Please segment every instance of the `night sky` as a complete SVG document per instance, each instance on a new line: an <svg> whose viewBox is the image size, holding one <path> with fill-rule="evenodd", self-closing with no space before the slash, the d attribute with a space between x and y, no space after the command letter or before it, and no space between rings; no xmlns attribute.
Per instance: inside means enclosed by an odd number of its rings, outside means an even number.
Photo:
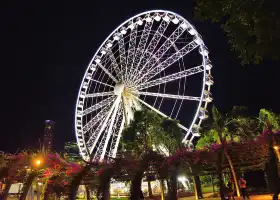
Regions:
<svg viewBox="0 0 280 200"><path fill-rule="evenodd" d="M43 132L44 120L49 119L56 121L54 140L54 147L58 150L62 148L65 141L75 141L74 126L74 111L77 94L83 75L90 60L101 43L120 23L137 13L152 9L167 9L178 13L194 24L201 35L210 52L210 57L214 67L212 71L215 82L212 91L215 105L222 111L228 111L233 105L242 105L247 106L252 114L257 114L260 108L267 108L280 113L279 98L279 62L265 61L260 65L241 66L235 53L231 52L226 38L218 25L195 21L193 15L193 1L145 1L96 1L92 0L87 3L83 1L57 1L44 4L40 1L19 1L6 5L1 5L0 16L0 33L1 65L0 81L1 95L0 102L1 108L0 125L1 129L0 150L14 152L18 149L26 148L38 145L38 140Z"/></svg>

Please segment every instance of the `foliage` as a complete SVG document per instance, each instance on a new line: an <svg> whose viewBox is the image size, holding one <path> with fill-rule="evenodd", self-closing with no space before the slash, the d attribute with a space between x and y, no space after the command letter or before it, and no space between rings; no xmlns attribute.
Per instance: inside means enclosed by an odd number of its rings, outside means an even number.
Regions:
<svg viewBox="0 0 280 200"><path fill-rule="evenodd" d="M161 122L161 118L156 114L151 111L145 110L145 109L141 111L136 111L134 114L134 119L130 124L123 132L122 143L124 150L131 152L136 155L140 155L148 151L153 150L153 144L155 143L155 139L158 134L161 134L162 130L160 127Z"/></svg>
<svg viewBox="0 0 280 200"><path fill-rule="evenodd" d="M213 104L212 109L212 115L208 121L203 125L202 131L202 135L198 142L197 141L196 148L199 149L209 146L214 143L222 143L222 141L233 142L238 142L242 140L246 140L255 138L256 136L260 134L259 130L258 121L251 117L246 116L246 107L240 107L236 106L232 108L232 110L228 113L223 113L219 112L217 108Z"/></svg>
<svg viewBox="0 0 280 200"><path fill-rule="evenodd" d="M218 139L218 135L217 131L216 131L212 129L208 131L203 133L202 134L197 143L196 146L197 149L201 149L210 145L214 143L217 143Z"/></svg>
<svg viewBox="0 0 280 200"><path fill-rule="evenodd" d="M156 141L157 148L159 151L161 146L162 148L168 152L168 155L174 154L177 150L182 149L184 146L183 142L182 144L183 134L181 130L178 125L178 122L174 120L168 119L163 119L161 125L163 130L160 135L159 133L157 136Z"/></svg>
<svg viewBox="0 0 280 200"><path fill-rule="evenodd" d="M260 128L263 132L267 127L268 129L267 124L268 122L271 127L271 130L274 131L279 130L280 128L280 115L277 114L272 112L272 111L265 109L261 109L259 113L259 116Z"/></svg>
<svg viewBox="0 0 280 200"><path fill-rule="evenodd" d="M73 162L80 163L82 162L82 158L79 153L79 148L77 144L78 143L72 142L69 142L65 143L63 155L64 159L69 162Z"/></svg>
<svg viewBox="0 0 280 200"><path fill-rule="evenodd" d="M196 0L195 14L197 19L206 20L210 19L213 22L221 24L221 27L228 37L231 48L239 54L239 58L241 59L243 64L252 63L259 64L264 58L273 59L279 59L280 55L278 49L280 45L280 14L278 10L279 6L279 1L249 0L243 1L245 0Z"/></svg>

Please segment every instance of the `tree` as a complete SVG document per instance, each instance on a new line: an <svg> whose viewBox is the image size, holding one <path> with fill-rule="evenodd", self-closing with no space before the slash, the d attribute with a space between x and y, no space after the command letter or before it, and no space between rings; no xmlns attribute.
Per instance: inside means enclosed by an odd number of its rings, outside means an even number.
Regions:
<svg viewBox="0 0 280 200"><path fill-rule="evenodd" d="M140 159L139 169L136 171L134 176L132 180L131 191L131 199L138 199L140 195L141 183L144 173L144 172L148 167L148 163L152 158L156 152L153 152L154 145L156 142L157 135L161 134L161 119L158 115L151 111L144 109L143 110L134 112L134 119L126 129L122 133L123 136L121 141L122 145L122 151L126 151L129 152L136 157ZM149 196L152 196L151 189L149 187Z"/></svg>
<svg viewBox="0 0 280 200"><path fill-rule="evenodd" d="M152 111L151 111L144 109L140 111L136 111L134 114L134 119L127 128L123 131L122 135L123 135L121 142L125 150L130 152L138 156L149 151L153 151L153 146L156 142L157 135L161 134L162 129L161 128L161 118L156 114Z"/></svg>
<svg viewBox="0 0 280 200"><path fill-rule="evenodd" d="M183 135L177 121L169 119L163 119L161 124L162 130L159 134L155 135L156 139L155 140L155 144L158 150L158 151L162 152L168 156L174 154L178 151L183 150L184 147L185 149L185 145L182 143ZM177 199L177 180L180 168L180 166L178 162L174 162L172 166L172 168L169 175L169 180L167 181L168 189L168 200Z"/></svg>
<svg viewBox="0 0 280 200"><path fill-rule="evenodd" d="M238 196L240 196L240 192L239 189L235 170L230 156L226 148L225 147L227 140L232 140L234 137L234 133L229 131L230 127L234 124L238 124L238 110L241 111L243 110L243 107L234 107L230 113L228 114L223 114L219 112L217 108L213 105L212 108L212 122L210 126L211 128L207 133L205 137L207 138L209 137L213 137L210 141L214 139L215 138L217 139L216 143L220 144L223 146L222 150L220 154L224 154L225 157L227 158L234 181L235 186L237 193ZM222 184L220 179L220 186L221 194L222 192L223 184ZM221 163L223 159L223 155L218 155L221 161ZM212 132L213 136L210 135ZM219 176L219 180L221 177L222 176Z"/></svg>
<svg viewBox="0 0 280 200"><path fill-rule="evenodd" d="M259 124L261 132L268 128L271 128L271 130L269 131L273 131L280 130L280 115L273 112L269 110L265 109L260 109L259 114ZM271 127L266 127L269 126Z"/></svg>
<svg viewBox="0 0 280 200"><path fill-rule="evenodd" d="M32 185L32 183L36 177L38 173L36 169L35 171L31 171L30 173L25 176L27 176L26 179L23 184L22 194L21 194L19 199L21 200L25 200L27 196L27 194L31 185Z"/></svg>
<svg viewBox="0 0 280 200"><path fill-rule="evenodd" d="M279 5L279 1L275 0L268 1L260 0L234 0L236 1L228 0L196 0L195 14L198 19L207 20L211 20L212 22L221 24L221 27L228 37L232 50L237 52L243 64L252 63L259 64L264 58L271 59L279 59L280 55L278 48L280 45L280 14L278 11Z"/></svg>

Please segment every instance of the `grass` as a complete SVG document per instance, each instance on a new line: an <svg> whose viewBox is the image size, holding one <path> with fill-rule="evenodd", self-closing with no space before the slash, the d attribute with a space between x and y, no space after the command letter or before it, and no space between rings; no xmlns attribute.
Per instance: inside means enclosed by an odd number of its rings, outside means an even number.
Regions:
<svg viewBox="0 0 280 200"><path fill-rule="evenodd" d="M202 186L202 192L205 193L212 193L213 192L213 188L211 184L210 186ZM217 189L215 186L215 191L217 191Z"/></svg>

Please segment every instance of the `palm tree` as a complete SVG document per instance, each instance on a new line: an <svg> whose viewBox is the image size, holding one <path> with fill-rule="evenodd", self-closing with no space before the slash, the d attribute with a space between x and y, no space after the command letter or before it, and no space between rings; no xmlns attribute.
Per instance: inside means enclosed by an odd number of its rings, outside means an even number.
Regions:
<svg viewBox="0 0 280 200"><path fill-rule="evenodd" d="M236 131L230 131L232 130L232 126L235 127L240 119L239 117L238 119L238 111L237 113L238 109L239 111L244 109L244 107L234 107L230 113L228 114L222 114L213 104L212 111L212 122L210 126L211 130L207 132L208 137L209 137L208 133L214 133L214 138L217 139L217 143L222 145L222 152L225 156L229 164L232 176L233 176L234 182L235 187L237 192L237 195L240 196L240 191L238 185L236 173L230 156L225 146L228 140L234 140L234 136L239 136L241 135L234 135L238 133L237 129L234 130ZM223 155L218 156L222 159L220 159L222 162L223 158L222 160ZM222 184L220 184L220 188L222 191Z"/></svg>
<svg viewBox="0 0 280 200"><path fill-rule="evenodd" d="M258 121L259 119L259 124L261 132L268 128L271 128L271 131L280 130L280 115L273 112L269 110L265 109L260 109L259 114ZM271 127L266 127L269 126Z"/></svg>

